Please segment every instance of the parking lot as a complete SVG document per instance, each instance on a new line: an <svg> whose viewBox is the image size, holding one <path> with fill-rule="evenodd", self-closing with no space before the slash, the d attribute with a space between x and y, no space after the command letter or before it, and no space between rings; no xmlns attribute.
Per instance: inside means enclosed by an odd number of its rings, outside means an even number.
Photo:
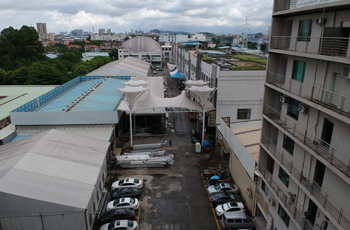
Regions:
<svg viewBox="0 0 350 230"><path fill-rule="evenodd" d="M172 146L165 146L164 149L174 156L175 161L174 165L169 165L164 168L145 168L123 169L115 165L110 165L109 170L109 174L115 176L113 181L123 179L127 177L138 178L142 178L143 184L140 206L136 219L141 230L180 230L184 229L201 230L207 230L221 229L220 219L216 217L214 209L207 194L207 184L202 172L212 166L221 167L224 165L221 160L219 147L213 147L209 153L195 153L195 146L191 141L190 133L192 129L197 129L197 121L190 122L187 113L180 113L173 113L169 114L167 133L159 137L133 137L134 144L141 144L158 143L165 140L172 140ZM179 94L178 83L178 79L170 79L169 72L162 70L169 75L166 75L168 91L168 97L173 97ZM130 146L130 141L126 138L124 142L122 138L120 145L124 150ZM185 152L189 150L189 157L186 158ZM201 129L201 125L199 125L199 132Z"/></svg>

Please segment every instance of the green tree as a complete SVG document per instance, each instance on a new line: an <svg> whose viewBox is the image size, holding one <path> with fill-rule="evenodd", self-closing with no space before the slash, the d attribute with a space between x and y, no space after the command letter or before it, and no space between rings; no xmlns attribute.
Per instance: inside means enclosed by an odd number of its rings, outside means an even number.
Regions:
<svg viewBox="0 0 350 230"><path fill-rule="evenodd" d="M28 68L27 66L23 66L20 68L15 70L12 75L13 80L13 84L18 85L24 85L28 79Z"/></svg>
<svg viewBox="0 0 350 230"><path fill-rule="evenodd" d="M118 60L118 49L113 49L112 51L108 53L110 58L113 60Z"/></svg>
<svg viewBox="0 0 350 230"><path fill-rule="evenodd" d="M125 37L124 40L125 41L129 40L129 37Z"/></svg>
<svg viewBox="0 0 350 230"><path fill-rule="evenodd" d="M6 76L6 71L0 68L0 85L3 84L4 80Z"/></svg>
<svg viewBox="0 0 350 230"><path fill-rule="evenodd" d="M90 33L87 39L85 40L90 41L91 41L91 37Z"/></svg>

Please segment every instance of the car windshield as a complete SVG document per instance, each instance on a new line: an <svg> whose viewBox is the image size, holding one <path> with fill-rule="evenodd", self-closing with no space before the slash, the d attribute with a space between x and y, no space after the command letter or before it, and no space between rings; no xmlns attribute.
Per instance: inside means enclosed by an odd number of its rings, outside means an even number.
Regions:
<svg viewBox="0 0 350 230"><path fill-rule="evenodd" d="M108 226L108 230L113 230L115 227L115 221L111 222Z"/></svg>
<svg viewBox="0 0 350 230"><path fill-rule="evenodd" d="M211 196L216 199L220 197L221 196L217 193L215 193Z"/></svg>
<svg viewBox="0 0 350 230"><path fill-rule="evenodd" d="M135 199L131 198L130 201L131 204L134 204L135 203Z"/></svg>
<svg viewBox="0 0 350 230"><path fill-rule="evenodd" d="M230 198L233 200L235 200L236 199L234 195L232 194L230 194Z"/></svg>
<svg viewBox="0 0 350 230"><path fill-rule="evenodd" d="M232 184L229 186L234 189L236 187Z"/></svg>
<svg viewBox="0 0 350 230"><path fill-rule="evenodd" d="M128 227L133 227L134 223L132 222L134 221L128 220L128 224L127 222Z"/></svg>
<svg viewBox="0 0 350 230"><path fill-rule="evenodd" d="M132 189L134 193L137 193L138 190L135 188Z"/></svg>
<svg viewBox="0 0 350 230"><path fill-rule="evenodd" d="M139 182L139 180L135 179L134 180L134 181L137 185Z"/></svg>
<svg viewBox="0 0 350 230"><path fill-rule="evenodd" d="M220 189L220 185L219 184L214 186L215 190L219 190Z"/></svg>
<svg viewBox="0 0 350 230"><path fill-rule="evenodd" d="M118 199L114 201L113 204L115 207L118 203L119 205L119 199Z"/></svg>
<svg viewBox="0 0 350 230"><path fill-rule="evenodd" d="M125 209L125 211L126 213L131 215L132 213L133 212L129 209Z"/></svg>
<svg viewBox="0 0 350 230"><path fill-rule="evenodd" d="M222 208L225 212L228 208L229 210L229 207L227 203L226 203L222 205Z"/></svg>
<svg viewBox="0 0 350 230"><path fill-rule="evenodd" d="M118 185L122 185L124 182L124 180L120 180L122 181L119 181Z"/></svg>

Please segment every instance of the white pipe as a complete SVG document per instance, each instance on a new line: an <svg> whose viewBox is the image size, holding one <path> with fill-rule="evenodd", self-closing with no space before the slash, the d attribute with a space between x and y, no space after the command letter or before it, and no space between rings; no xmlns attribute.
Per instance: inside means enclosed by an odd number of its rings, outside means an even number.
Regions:
<svg viewBox="0 0 350 230"><path fill-rule="evenodd" d="M203 107L203 117L202 124L203 122L202 131L202 147L204 143L204 134L205 120L205 104Z"/></svg>
<svg viewBox="0 0 350 230"><path fill-rule="evenodd" d="M132 110L130 109L129 117L130 119L130 132L131 144L131 148L133 146L133 142L132 131L132 116L131 118L132 114Z"/></svg>

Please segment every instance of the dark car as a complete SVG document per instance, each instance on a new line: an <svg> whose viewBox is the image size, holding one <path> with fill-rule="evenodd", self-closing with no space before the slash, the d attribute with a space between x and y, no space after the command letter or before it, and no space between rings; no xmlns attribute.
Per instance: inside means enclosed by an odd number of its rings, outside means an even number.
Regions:
<svg viewBox="0 0 350 230"><path fill-rule="evenodd" d="M241 197L239 195L235 194L222 192L217 192L219 193L212 193L214 194L210 195L210 199L213 205L224 204L222 203L233 202L243 202Z"/></svg>
<svg viewBox="0 0 350 230"><path fill-rule="evenodd" d="M191 135L190 133L191 141L192 143L201 142L199 133L197 131L193 130L191 130Z"/></svg>
<svg viewBox="0 0 350 230"><path fill-rule="evenodd" d="M120 189L112 189L110 192L110 198L113 199L124 197L139 198L140 198L141 194L141 189L135 188L122 188Z"/></svg>
<svg viewBox="0 0 350 230"><path fill-rule="evenodd" d="M110 222L114 220L119 220L123 219L134 220L135 218L135 212L133 209L121 208L120 209L116 209L114 210L108 211L102 214L100 218L100 221L104 223Z"/></svg>

